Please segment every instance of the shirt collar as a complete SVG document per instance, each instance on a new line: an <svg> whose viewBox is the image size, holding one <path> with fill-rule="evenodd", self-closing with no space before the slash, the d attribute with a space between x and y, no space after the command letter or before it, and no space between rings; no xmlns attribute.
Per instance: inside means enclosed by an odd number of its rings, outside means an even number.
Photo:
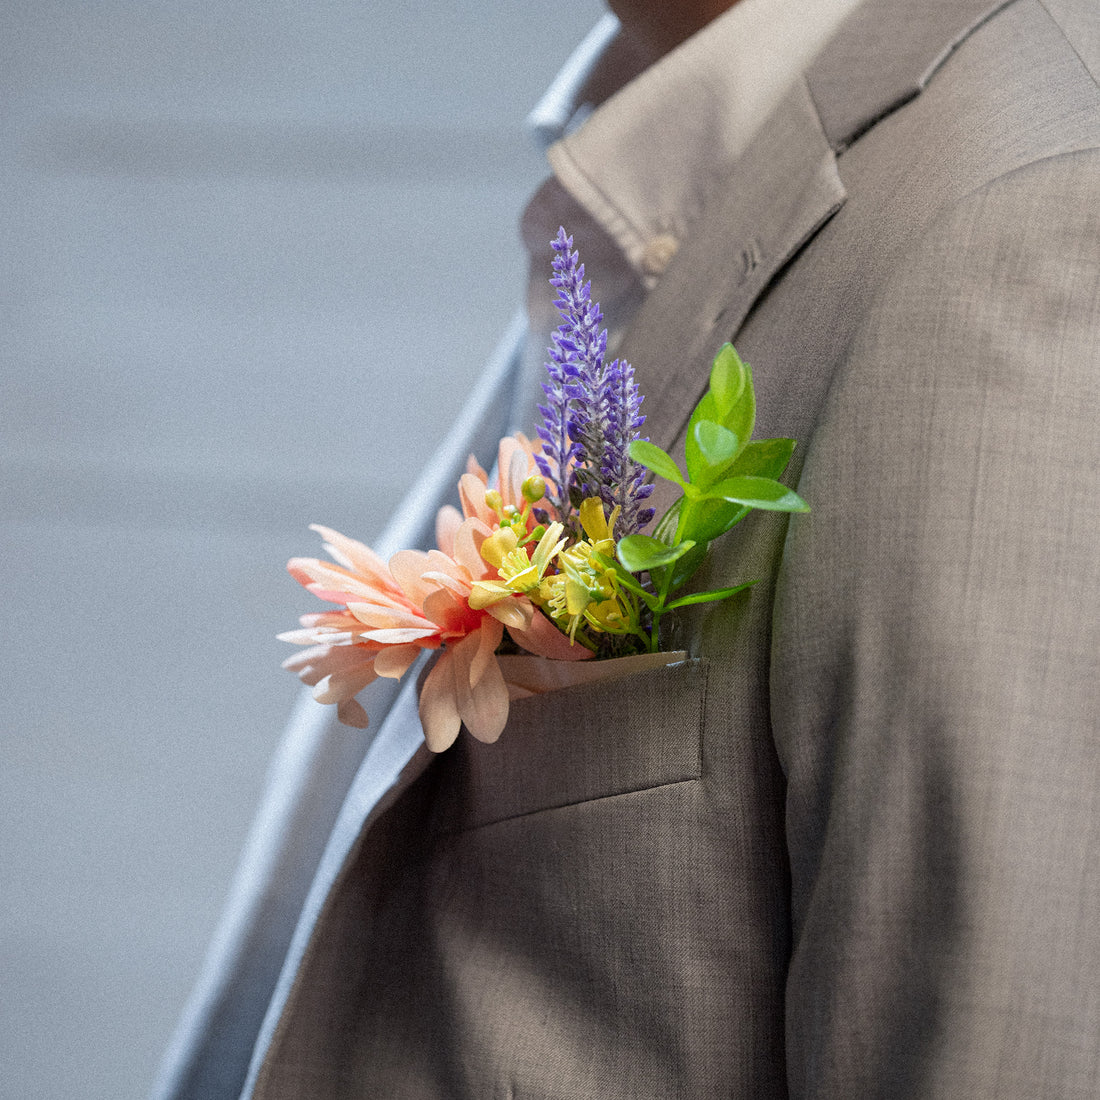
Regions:
<svg viewBox="0 0 1100 1100"><path fill-rule="evenodd" d="M723 15L637 76L630 69L631 59L614 50L619 24L607 15L587 37L529 118L529 126L544 140L559 135L547 154L559 182L616 244L629 266L651 286L690 229L720 180L842 20L862 0L740 0ZM593 110L584 103L586 89L624 85Z"/></svg>
<svg viewBox="0 0 1100 1100"><path fill-rule="evenodd" d="M574 129L591 113L591 104L586 102L585 90L594 73L608 65L611 45L618 35L621 26L614 15L606 14L593 28L572 53L527 118L526 128L534 143L543 151Z"/></svg>

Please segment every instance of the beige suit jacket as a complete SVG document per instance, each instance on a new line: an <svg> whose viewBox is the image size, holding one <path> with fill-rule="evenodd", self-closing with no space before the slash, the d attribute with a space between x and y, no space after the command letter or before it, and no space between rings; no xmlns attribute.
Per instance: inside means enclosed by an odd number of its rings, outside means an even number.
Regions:
<svg viewBox="0 0 1100 1100"><path fill-rule="evenodd" d="M565 1100L569 1098L1079 1098L1100 1096L1100 543L1100 95L1100 14L1092 0L868 0L844 26L743 157L647 300L621 352L635 364L656 442L674 447L718 345L731 337L756 372L760 434L806 440L791 475L814 509L808 517L752 517L713 550L704 586L763 578L751 592L685 621L686 664L519 702L498 745L465 738L438 759L420 755L350 847L255 1053L245 1094L257 1097Z"/></svg>

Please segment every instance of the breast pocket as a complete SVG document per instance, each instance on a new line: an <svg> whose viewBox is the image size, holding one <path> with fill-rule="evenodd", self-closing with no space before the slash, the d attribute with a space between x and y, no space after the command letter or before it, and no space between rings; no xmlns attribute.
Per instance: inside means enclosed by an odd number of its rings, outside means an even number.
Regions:
<svg viewBox="0 0 1100 1100"><path fill-rule="evenodd" d="M513 700L507 726L498 743L486 746L466 734L437 762L438 792L435 826L441 832L463 831L539 812L700 778L708 664L704 659L690 659L648 671Z"/></svg>

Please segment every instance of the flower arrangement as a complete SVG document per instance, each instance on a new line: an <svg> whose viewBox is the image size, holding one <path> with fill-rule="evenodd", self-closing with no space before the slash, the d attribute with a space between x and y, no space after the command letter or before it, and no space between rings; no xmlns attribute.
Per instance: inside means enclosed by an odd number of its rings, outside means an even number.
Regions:
<svg viewBox="0 0 1100 1100"><path fill-rule="evenodd" d="M534 441L520 434L501 440L493 478L472 459L457 488L461 511L448 504L438 512L434 551L402 550L385 563L365 545L315 525L336 565L312 558L293 558L287 569L305 588L337 608L303 616L300 628L279 637L306 647L283 664L312 687L315 700L336 705L341 722L365 727L368 718L355 696L378 677L401 678L425 650L442 650L421 686L419 711L427 745L436 752L452 744L463 724L479 741L495 742L507 722L509 690L497 655L508 649L555 661L605 659L660 650L662 619L681 606L727 599L756 582L678 596L702 563L710 543L755 510L808 512L808 504L779 481L796 444L790 439L752 440L756 408L751 371L728 343L715 356L707 390L688 421L684 472L669 454L641 437L643 403L629 362L606 360L607 334L572 241L562 228L553 244L553 284L562 321L549 348L542 421ZM642 532L654 520L649 473L675 483L681 493L649 534Z"/></svg>

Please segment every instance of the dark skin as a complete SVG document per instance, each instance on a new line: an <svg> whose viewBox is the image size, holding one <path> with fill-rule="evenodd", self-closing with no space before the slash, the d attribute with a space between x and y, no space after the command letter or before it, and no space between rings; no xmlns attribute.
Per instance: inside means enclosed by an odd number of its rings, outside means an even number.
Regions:
<svg viewBox="0 0 1100 1100"><path fill-rule="evenodd" d="M624 36L628 38L648 63L664 55L731 7L738 0L607 0L608 5L621 22Z"/></svg>

